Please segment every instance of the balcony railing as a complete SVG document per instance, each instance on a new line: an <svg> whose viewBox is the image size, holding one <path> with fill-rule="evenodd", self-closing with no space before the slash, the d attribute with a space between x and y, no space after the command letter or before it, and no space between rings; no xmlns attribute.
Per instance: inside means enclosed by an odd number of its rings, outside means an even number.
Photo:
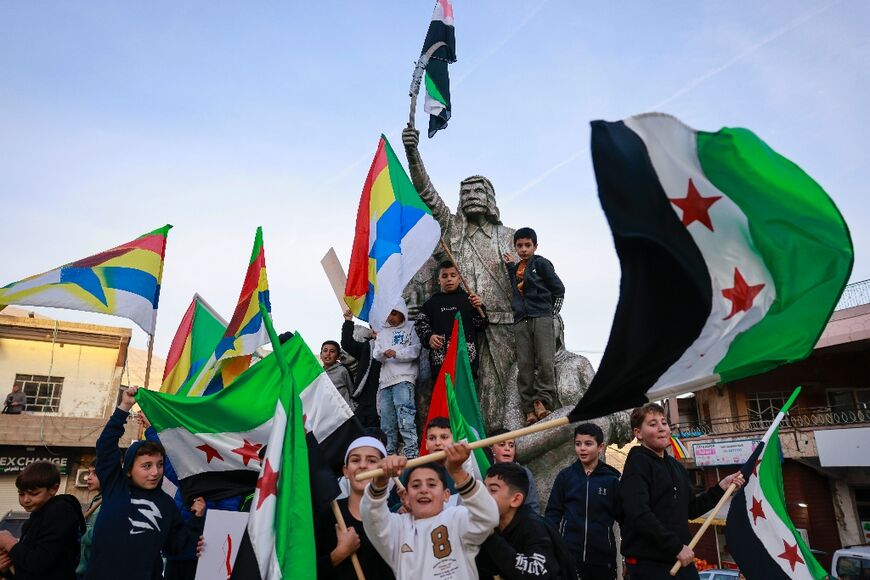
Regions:
<svg viewBox="0 0 870 580"><path fill-rule="evenodd" d="M764 431L771 425L773 417L744 415L687 423L680 423L672 425L672 432L675 436L683 438L700 437L714 435L725 435ZM821 407L799 409L790 412L782 422L782 428L807 428L826 427L870 423L870 410L865 408Z"/></svg>

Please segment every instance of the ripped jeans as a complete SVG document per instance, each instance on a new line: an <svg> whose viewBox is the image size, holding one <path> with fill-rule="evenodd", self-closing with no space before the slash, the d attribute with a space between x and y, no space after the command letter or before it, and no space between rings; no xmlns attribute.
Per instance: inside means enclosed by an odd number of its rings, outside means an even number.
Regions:
<svg viewBox="0 0 870 580"><path fill-rule="evenodd" d="M388 454L396 454L398 446L398 437L400 434L404 444L402 453L409 458L415 458L418 454L418 441L415 420L416 413L414 384L409 382L401 382L381 389L377 394L381 428L387 436L386 450Z"/></svg>

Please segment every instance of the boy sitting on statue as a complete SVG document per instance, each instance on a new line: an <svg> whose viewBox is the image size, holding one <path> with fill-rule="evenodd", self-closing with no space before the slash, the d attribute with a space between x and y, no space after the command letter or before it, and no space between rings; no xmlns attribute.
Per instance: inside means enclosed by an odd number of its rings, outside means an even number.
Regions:
<svg viewBox="0 0 870 580"><path fill-rule="evenodd" d="M409 468L407 475L407 505L409 513L392 514L387 507L387 486L390 478L398 475L406 465L408 459L403 456L388 456L379 464L385 474L373 479L366 489L361 502L361 513L366 533L379 553L390 566L399 580L419 580L425 578L478 578L475 560L481 544L499 523L499 512L495 501L483 485L461 467L471 454L471 448L465 443L447 445L443 450L447 456L444 468L436 462ZM447 489L447 477L452 478L463 501L462 506L446 507L451 492Z"/></svg>
<svg viewBox="0 0 870 580"><path fill-rule="evenodd" d="M556 342L554 317L558 314L563 302L565 289L551 262L545 258L535 254L537 247L537 234L532 228L524 227L517 230L514 235L514 247L521 260L515 264L513 254L506 253L504 257L513 292L512 300L518 371L517 383L523 412L529 425L549 415L552 410L559 405L555 385L555 369L554 362Z"/></svg>
<svg viewBox="0 0 870 580"><path fill-rule="evenodd" d="M444 261L439 264L438 280L441 291L434 294L421 307L415 322L416 331L422 344L427 345L430 350L430 361L433 377L437 377L446 356L449 340L457 311L461 314L473 376L476 381L478 368L477 333L482 332L488 323L485 308L479 296L467 293L460 285L460 273L452 261Z"/></svg>

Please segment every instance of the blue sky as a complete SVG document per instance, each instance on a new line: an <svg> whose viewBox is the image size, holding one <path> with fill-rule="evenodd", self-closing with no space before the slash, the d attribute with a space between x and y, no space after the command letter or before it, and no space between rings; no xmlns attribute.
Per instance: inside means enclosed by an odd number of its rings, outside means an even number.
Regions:
<svg viewBox="0 0 870 580"><path fill-rule="evenodd" d="M263 225L274 316L279 329L298 329L313 344L338 335L342 318L318 261L331 245L347 263L360 191L381 132L401 151L399 135L408 115L407 89L434 2L394 0L375 2L148 2L0 2L0 194L4 206L0 285L103 250L167 223L176 225L170 234L155 351L163 356L193 292L199 292L228 319L236 302L256 226ZM870 179L866 150L870 93L870 4L856 1L617 2L454 0L458 61L451 69L454 116L448 129L420 146L432 179L450 206L456 206L459 180L477 172L493 180L505 224L539 231L539 252L551 259L568 287L564 308L568 346L587 353L596 365L606 342L618 293L619 267L598 199L588 150L589 122L656 110L672 113L698 129L745 126L802 167L830 193L850 225L857 254L852 281L870 279L870 222L865 188ZM64 319L128 325L121 319L80 313L43 310ZM134 345L145 346L145 334L136 329ZM428 122L420 109L418 127Z"/></svg>

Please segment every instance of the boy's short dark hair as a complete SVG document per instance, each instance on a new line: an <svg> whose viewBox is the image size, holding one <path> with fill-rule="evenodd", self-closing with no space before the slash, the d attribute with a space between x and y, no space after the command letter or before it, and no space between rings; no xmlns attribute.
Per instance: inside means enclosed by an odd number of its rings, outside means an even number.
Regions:
<svg viewBox="0 0 870 580"><path fill-rule="evenodd" d="M426 431L433 427L438 428L443 428L450 429L450 423L448 418L444 417L435 417L429 421L426 426Z"/></svg>
<svg viewBox="0 0 870 580"><path fill-rule="evenodd" d="M284 344L293 338L294 334L293 332L289 331L280 334L278 338L279 338L279 344Z"/></svg>
<svg viewBox="0 0 870 580"><path fill-rule="evenodd" d="M530 239L534 245L538 244L536 231L529 227L523 227L516 230L513 237L514 244L521 239Z"/></svg>
<svg viewBox="0 0 870 580"><path fill-rule="evenodd" d="M528 492L530 485L528 474L523 467L515 463L494 463L486 473L486 478L494 477L502 480L508 487L510 491L514 493L518 492L523 494L524 498L528 496Z"/></svg>
<svg viewBox="0 0 870 580"><path fill-rule="evenodd" d="M160 443L155 441L145 440L138 445L129 459L129 465L124 464L124 468L127 473L130 473L137 457L145 455L159 455L165 458L165 447Z"/></svg>
<svg viewBox="0 0 870 580"><path fill-rule="evenodd" d="M440 275L441 270L451 268L456 268L456 266L454 262L450 260L444 260L438 264L438 274Z"/></svg>
<svg viewBox="0 0 870 580"><path fill-rule="evenodd" d="M47 461L35 461L27 466L16 478L15 482L16 488L20 491L33 491L43 488L50 488L60 484L60 473L58 467L54 463Z"/></svg>
<svg viewBox="0 0 870 580"><path fill-rule="evenodd" d="M632 429L640 429L647 415L653 413L664 415L667 416L664 409L661 405L651 402L640 407L636 408L631 412L630 419L630 425Z"/></svg>
<svg viewBox="0 0 870 580"><path fill-rule="evenodd" d="M337 342L333 340L327 340L322 343L321 348L321 352L323 348L323 347L327 345L331 345L335 347L336 351L340 354L341 352L341 348L338 342Z"/></svg>
<svg viewBox="0 0 870 580"><path fill-rule="evenodd" d="M601 445L604 441L604 435L602 429L594 423L584 423L577 426L574 431L574 439L579 435L584 435L593 437L598 445Z"/></svg>
<svg viewBox="0 0 870 580"><path fill-rule="evenodd" d="M446 468L437 462L431 462L429 463L423 464L412 467L405 470L400 479L403 483L403 485L407 485L413 472L419 469L430 469L436 472L437 475L445 489L449 488L448 479L448 474Z"/></svg>

